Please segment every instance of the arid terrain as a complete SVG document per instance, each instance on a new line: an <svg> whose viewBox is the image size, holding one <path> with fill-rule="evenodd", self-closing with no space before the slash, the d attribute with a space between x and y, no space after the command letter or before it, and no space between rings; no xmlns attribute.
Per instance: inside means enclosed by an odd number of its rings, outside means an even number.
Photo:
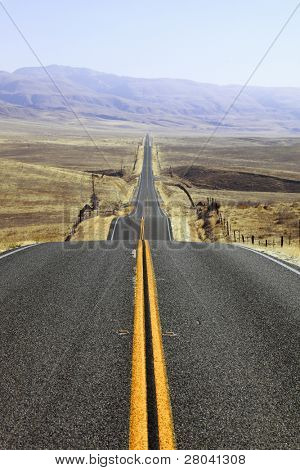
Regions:
<svg viewBox="0 0 300 470"><path fill-rule="evenodd" d="M176 240L240 243L274 253L294 262L299 258L300 178L300 139L293 137L216 137L207 144L207 137L178 136L174 133L167 136L154 135L153 158L153 168L157 187L164 207L171 218L174 236ZM1 171L0 192L1 210L0 249L5 250L20 245L37 242L62 241L68 237L73 240L106 239L111 221L115 216L131 212L130 202L137 185L143 157L143 133L140 129L136 134L128 131L112 128L110 133L94 127L89 129L93 142L85 132L73 123L66 127L55 125L30 123L17 120L14 127L9 120L2 128L0 134L0 167ZM97 199L97 207L89 209L93 190ZM85 206L87 210L78 221L79 213Z"/></svg>
<svg viewBox="0 0 300 470"><path fill-rule="evenodd" d="M130 203L136 184L142 161L142 137L118 135L104 136L96 135L95 140L97 148L77 130L64 134L47 126L31 127L27 123L24 127L17 125L14 131L6 132L2 131L0 135L0 215L1 219L0 238L0 251L29 243L55 241L64 241L71 232L71 239L106 239L110 223L114 216L130 211ZM98 201L96 210L87 210L82 216L82 222L72 231L74 225L78 219L79 211L90 204L93 189Z"/></svg>
<svg viewBox="0 0 300 470"><path fill-rule="evenodd" d="M155 142L154 154L156 162L157 185L166 210L172 219L174 236L178 239L185 240L215 242L236 242L273 253L294 262L300 262L299 243L300 199L300 140L295 138L285 139L264 137L238 138L215 138L208 144L205 138L158 137Z"/></svg>

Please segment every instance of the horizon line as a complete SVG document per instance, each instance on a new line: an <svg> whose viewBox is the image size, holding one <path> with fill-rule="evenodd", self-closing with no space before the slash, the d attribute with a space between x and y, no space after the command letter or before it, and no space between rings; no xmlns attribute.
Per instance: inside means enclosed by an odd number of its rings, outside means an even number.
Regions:
<svg viewBox="0 0 300 470"><path fill-rule="evenodd" d="M239 87L243 85L237 82L225 83L219 84L221 83L210 82L204 81L202 82L195 79L163 76L153 77L148 77L122 74L111 72L105 72L84 66L76 66L60 64L49 64L44 67L49 68L54 67L61 68L65 68L86 70L94 72L105 75L110 75L122 78L135 79L145 80L149 81L153 80L157 81L159 80L182 81L189 82L202 85L209 85L221 87ZM248 88L266 88L270 89L272 88L281 89L286 88L292 89L294 88L299 89L300 85L254 85L248 85L247 89ZM0 69L0 73L4 73L13 74L23 69L44 69L40 66L36 65L26 66L19 67L11 71Z"/></svg>

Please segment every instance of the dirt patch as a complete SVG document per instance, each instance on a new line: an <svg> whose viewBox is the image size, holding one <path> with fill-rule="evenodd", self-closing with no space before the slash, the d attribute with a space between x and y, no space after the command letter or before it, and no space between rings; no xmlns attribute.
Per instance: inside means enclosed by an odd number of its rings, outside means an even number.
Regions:
<svg viewBox="0 0 300 470"><path fill-rule="evenodd" d="M196 138L191 136L182 137L178 136L172 137L158 137L157 147L159 148L160 158L161 164L163 169L179 166L183 166L187 167L193 165L201 167L221 170L246 172L274 176L281 178L300 180L300 138L279 138L255 137L251 138L243 137L238 138L215 136L207 145L207 137L200 136Z"/></svg>
<svg viewBox="0 0 300 470"><path fill-rule="evenodd" d="M177 167L172 167L173 174L183 179L184 178L197 187L215 190L230 190L247 192L251 191L260 192L272 192L295 193L300 193L300 181L293 180L259 174L244 172L237 172L205 168L196 166L190 167L181 166ZM168 174L168 170L164 170L164 174Z"/></svg>

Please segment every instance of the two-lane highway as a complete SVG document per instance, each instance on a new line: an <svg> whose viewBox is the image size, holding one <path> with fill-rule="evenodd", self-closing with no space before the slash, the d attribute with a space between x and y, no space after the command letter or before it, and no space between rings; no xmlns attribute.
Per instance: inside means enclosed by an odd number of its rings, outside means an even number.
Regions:
<svg viewBox="0 0 300 470"><path fill-rule="evenodd" d="M172 241L169 222L159 206L153 180L150 139L146 136L144 162L133 215L116 220L112 225L108 241L99 242L43 244L0 257L0 448L23 449L127 449L130 441L130 426L133 410L139 410L139 398L135 401L133 384L138 385L141 377L134 357L147 361L144 376L144 419L141 424L150 437L149 447L158 447L157 435L158 415L162 434L172 431L166 445L172 441L173 426L177 448L190 449L270 448L299 449L300 344L299 339L299 270L276 262L252 251L226 245L195 243L181 243ZM154 383L154 370L163 381ZM145 242L139 240L143 224Z"/></svg>
<svg viewBox="0 0 300 470"><path fill-rule="evenodd" d="M140 181L137 193L134 199L134 210L132 214L126 217L118 218L113 222L108 237L109 240L132 240L136 241L139 239L140 221L143 216L145 223L145 240L171 240L172 236L171 225L169 220L162 210L159 204L154 182L152 167L152 148L150 136L146 135L144 145L144 157L142 171L140 177Z"/></svg>
<svg viewBox="0 0 300 470"><path fill-rule="evenodd" d="M40 245L0 259L0 353L0 448L46 448L50 449L87 448L128 448L129 399L130 393L132 316L133 308L133 273L135 262L130 249L124 249L111 242L91 242Z"/></svg>

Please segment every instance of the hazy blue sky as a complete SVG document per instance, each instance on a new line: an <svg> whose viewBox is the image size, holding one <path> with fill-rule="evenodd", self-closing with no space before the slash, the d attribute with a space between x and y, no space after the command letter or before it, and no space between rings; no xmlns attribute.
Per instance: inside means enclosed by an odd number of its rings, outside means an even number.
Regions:
<svg viewBox="0 0 300 470"><path fill-rule="evenodd" d="M131 76L187 78L198 81L224 84L233 83L243 83L292 10L298 4L296 0L99 0L2 0L22 31L45 64L59 64L86 67L101 71ZM262 85L300 86L300 8L250 84ZM0 70L12 71L20 67L37 65L36 61L0 7Z"/></svg>

